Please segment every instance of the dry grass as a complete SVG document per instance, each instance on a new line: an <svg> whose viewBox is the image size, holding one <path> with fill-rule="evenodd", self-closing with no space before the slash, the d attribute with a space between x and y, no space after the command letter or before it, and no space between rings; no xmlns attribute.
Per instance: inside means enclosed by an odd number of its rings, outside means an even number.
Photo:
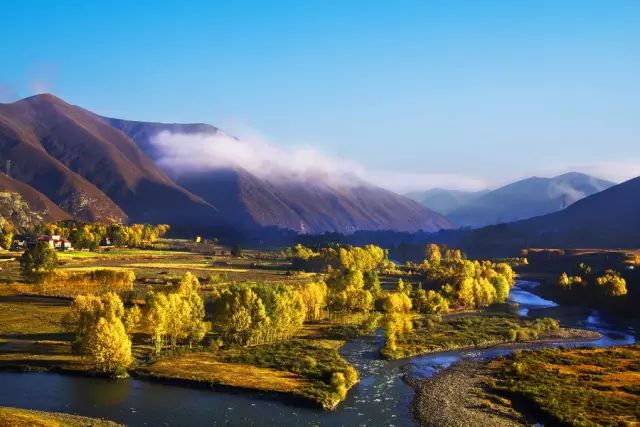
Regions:
<svg viewBox="0 0 640 427"><path fill-rule="evenodd" d="M0 297L0 366L21 369L49 369L54 368L77 371L89 370L90 366L79 357L71 354L70 335L66 333L63 323L63 318L68 310L68 301L54 298L4 295Z"/></svg>
<svg viewBox="0 0 640 427"><path fill-rule="evenodd" d="M496 389L524 399L550 419L549 424L563 423L578 426L605 425L621 425L636 426L640 425L640 345L608 348L550 349L514 353L512 357L491 362L489 366L494 372Z"/></svg>
<svg viewBox="0 0 640 427"><path fill-rule="evenodd" d="M120 426L120 424L105 420L78 416L60 413L36 411L17 408L5 407L0 407L0 425L9 427L18 426L47 427L115 427Z"/></svg>
<svg viewBox="0 0 640 427"><path fill-rule="evenodd" d="M144 369L145 373L159 377L184 379L215 384L265 391L269 391L285 393L292 393L306 386L308 381L303 377L294 373L267 368L263 368L245 364L227 363L218 361L215 354L210 352L197 352L181 356L173 357L161 360Z"/></svg>
<svg viewBox="0 0 640 427"><path fill-rule="evenodd" d="M62 322L64 315L67 314L69 302L67 301L54 298L4 295L6 296L0 296L0 336L5 335L53 334L65 332ZM6 294L11 293L7 291Z"/></svg>

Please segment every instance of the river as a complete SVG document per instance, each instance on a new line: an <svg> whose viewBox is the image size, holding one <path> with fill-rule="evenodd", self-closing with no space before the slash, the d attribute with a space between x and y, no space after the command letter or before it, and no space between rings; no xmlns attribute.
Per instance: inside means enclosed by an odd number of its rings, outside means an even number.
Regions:
<svg viewBox="0 0 640 427"><path fill-rule="evenodd" d="M135 379L114 380L47 373L0 373L0 405L69 413L104 418L134 426L201 426L205 425L264 426L415 426L408 409L414 392L402 379L405 373L417 377L429 376L464 357L489 358L508 353L511 349L498 347L482 350L443 352L396 361L384 361L377 358L379 349L385 339L379 330L375 335L351 340L341 349L342 355L359 370L362 381L350 391L348 398L337 410L330 412L302 407L271 399L260 393L230 393L154 383ZM568 309L532 294L529 290L537 284L533 282L519 281L511 293L510 299L518 304L517 313L523 316L535 317L550 316L559 319L563 326L580 327L598 331L603 335L599 340L564 344L606 346L635 343L633 331L621 323L602 319L599 313L583 309Z"/></svg>

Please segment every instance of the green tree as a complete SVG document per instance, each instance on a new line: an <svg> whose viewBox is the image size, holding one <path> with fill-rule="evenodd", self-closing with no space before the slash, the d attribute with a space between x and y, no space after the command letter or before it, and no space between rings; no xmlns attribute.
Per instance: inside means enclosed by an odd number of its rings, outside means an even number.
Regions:
<svg viewBox="0 0 640 427"><path fill-rule="evenodd" d="M26 250L22 255L20 259L20 266L22 275L28 278L30 278L41 273L51 273L57 266L58 262L58 258L55 250L51 248L47 242L38 241L34 246Z"/></svg>
<svg viewBox="0 0 640 427"><path fill-rule="evenodd" d="M232 256L237 258L242 256L242 250L240 246L236 243L234 243L231 248L230 252Z"/></svg>

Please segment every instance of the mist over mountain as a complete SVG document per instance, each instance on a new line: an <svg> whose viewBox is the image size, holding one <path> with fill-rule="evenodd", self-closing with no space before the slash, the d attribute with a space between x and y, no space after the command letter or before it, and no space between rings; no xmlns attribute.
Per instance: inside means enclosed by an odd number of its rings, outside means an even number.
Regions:
<svg viewBox="0 0 640 427"><path fill-rule="evenodd" d="M129 134L147 154L182 186L218 207L223 217L228 218L235 227L247 228L265 226L284 228L303 233L322 233L328 231L350 233L359 230L437 231L452 226L445 218L407 198L368 183L349 171L352 167L348 162L329 158L309 147L286 150L260 140L242 141L213 128L203 131L202 125L184 125L177 134L175 126L149 122L148 130L142 121L129 126L120 121L123 129L137 129Z"/></svg>
<svg viewBox="0 0 640 427"><path fill-rule="evenodd" d="M321 233L327 231L352 232L358 230L436 231L451 226L445 218L400 195L369 184L347 173L349 164L323 157L311 148L287 150L265 143L239 140L208 124L174 124L139 122L104 117L67 103L51 94L30 97L10 104L0 104L0 161L12 161L11 178L23 186L16 185L17 192L46 207L52 218L68 216L91 221L168 223L182 229L232 228L249 229L276 227L304 233Z"/></svg>

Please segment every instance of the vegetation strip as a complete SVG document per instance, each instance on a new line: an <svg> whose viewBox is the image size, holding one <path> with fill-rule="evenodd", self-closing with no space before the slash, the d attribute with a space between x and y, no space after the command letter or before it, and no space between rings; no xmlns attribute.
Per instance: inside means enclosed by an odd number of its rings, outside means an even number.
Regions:
<svg viewBox="0 0 640 427"><path fill-rule="evenodd" d="M50 427L118 427L123 425L106 420L79 416L61 413L29 410L25 409L8 407L0 407L0 425L7 426L15 426Z"/></svg>
<svg viewBox="0 0 640 427"><path fill-rule="evenodd" d="M398 359L423 354L460 349L483 348L499 344L528 342L540 340L559 340L596 339L600 337L599 333L580 329L560 328L558 322L553 319L547 318L531 320L508 315L457 315L443 318L441 322L426 318L412 322L412 327L397 338L394 343L395 347L391 348L388 342L381 352L384 357L390 359Z"/></svg>

